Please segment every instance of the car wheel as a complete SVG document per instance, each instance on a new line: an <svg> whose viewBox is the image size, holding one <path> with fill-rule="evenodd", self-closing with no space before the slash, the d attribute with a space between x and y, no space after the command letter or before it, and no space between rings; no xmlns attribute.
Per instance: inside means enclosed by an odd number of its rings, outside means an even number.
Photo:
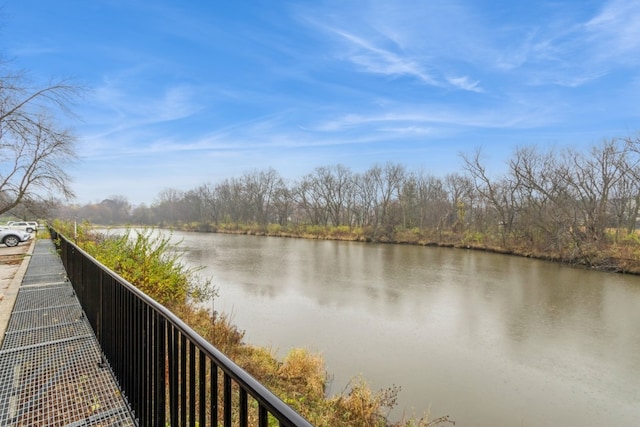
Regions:
<svg viewBox="0 0 640 427"><path fill-rule="evenodd" d="M26 232L31 233L34 231L33 228L28 228L27 227Z"/></svg>
<svg viewBox="0 0 640 427"><path fill-rule="evenodd" d="M17 246L20 242L19 238L15 236L6 236L3 241L3 242L6 246L11 247Z"/></svg>

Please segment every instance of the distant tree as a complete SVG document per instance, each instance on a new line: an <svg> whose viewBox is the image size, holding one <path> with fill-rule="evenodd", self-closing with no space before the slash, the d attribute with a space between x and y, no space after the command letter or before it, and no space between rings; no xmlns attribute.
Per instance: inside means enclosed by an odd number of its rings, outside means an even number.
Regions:
<svg viewBox="0 0 640 427"><path fill-rule="evenodd" d="M390 236L395 226L402 223L401 209L399 207L400 192L405 182L407 176L407 172L405 166L389 162L385 166L375 165L368 170L364 176L364 180L368 185L367 192L373 190L374 200L374 238L381 233L385 236Z"/></svg>
<svg viewBox="0 0 640 427"><path fill-rule="evenodd" d="M456 210L450 213L449 224L454 231L461 231L466 228L468 224L475 219L474 216L475 203L474 196L477 194L474 190L474 182L470 177L455 173L446 175L444 184L449 197L451 207Z"/></svg>
<svg viewBox="0 0 640 427"><path fill-rule="evenodd" d="M106 215L104 224L125 224L130 220L131 206L126 197L121 195L113 195L103 201L98 205L105 210Z"/></svg>
<svg viewBox="0 0 640 427"><path fill-rule="evenodd" d="M147 205L143 203L133 208L131 216L131 220L133 224L148 225L153 224L154 217L152 209L147 206Z"/></svg>
<svg viewBox="0 0 640 427"><path fill-rule="evenodd" d="M326 226L353 225L352 220L354 181L352 171L348 168L339 164L334 166L322 167L317 168L300 182L297 194L305 210L311 213L310 217L317 223Z"/></svg>
<svg viewBox="0 0 640 427"><path fill-rule="evenodd" d="M243 184L236 178L226 179L217 185L214 190L217 198L217 206L219 206L219 218L223 223L234 222L241 222L248 221L245 216L247 210L246 206L248 205L243 189Z"/></svg>
<svg viewBox="0 0 640 427"><path fill-rule="evenodd" d="M300 212L300 222L308 224L321 225L328 225L329 214L327 210L321 192L317 190L319 187L315 175L308 174L297 182L292 192L295 200Z"/></svg>
<svg viewBox="0 0 640 427"><path fill-rule="evenodd" d="M500 230L503 245L507 245L507 237L514 231L515 222L519 208L518 191L521 184L520 176L516 174L499 179L490 177L481 161L481 150L477 149L471 157L463 153L461 156L464 162L463 168L470 174L475 186L475 190L491 210L495 219L492 223L487 224L489 230L496 229Z"/></svg>
<svg viewBox="0 0 640 427"><path fill-rule="evenodd" d="M8 69L4 63L0 63L0 214L9 211L23 202L32 203L61 196L67 200L74 196L70 184L70 178L64 168L75 159L75 138L70 130L60 125L56 117L59 112L68 112L72 99L78 95L80 88L65 80L51 82L43 87L33 87L23 72L15 73Z"/></svg>
<svg viewBox="0 0 640 427"><path fill-rule="evenodd" d="M208 182L197 187L182 193L181 198L178 203L177 217L176 220L187 222L198 222L202 224L218 223L220 219L220 204L216 193L216 189ZM161 213L158 215L162 216L165 215ZM166 202L164 207L167 207Z"/></svg>
<svg viewBox="0 0 640 427"><path fill-rule="evenodd" d="M152 206L157 220L163 222L170 224L176 223L177 221L182 220L181 211L184 206L181 202L184 200L184 192L180 190L172 188L164 188L158 195Z"/></svg>
<svg viewBox="0 0 640 427"><path fill-rule="evenodd" d="M272 214L277 201L277 196L282 193L285 184L283 180L276 170L271 167L265 170L248 172L241 177L242 189L248 210L246 217L260 225L266 227L272 218Z"/></svg>

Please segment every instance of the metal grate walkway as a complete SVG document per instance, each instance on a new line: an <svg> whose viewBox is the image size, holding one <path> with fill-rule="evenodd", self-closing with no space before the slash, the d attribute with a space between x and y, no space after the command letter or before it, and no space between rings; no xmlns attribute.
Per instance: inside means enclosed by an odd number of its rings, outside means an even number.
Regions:
<svg viewBox="0 0 640 427"><path fill-rule="evenodd" d="M48 240L36 240L35 248L18 294L0 352L0 426L136 426L108 365L101 363L102 355L100 347L70 284L66 279L65 270L52 242Z"/></svg>

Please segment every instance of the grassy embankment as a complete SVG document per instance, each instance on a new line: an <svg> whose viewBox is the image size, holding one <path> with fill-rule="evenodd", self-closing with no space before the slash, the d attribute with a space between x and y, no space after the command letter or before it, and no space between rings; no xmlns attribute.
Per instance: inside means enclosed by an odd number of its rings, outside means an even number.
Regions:
<svg viewBox="0 0 640 427"><path fill-rule="evenodd" d="M210 282L199 277L196 270L186 268L180 261L180 256L172 250L169 240L147 231L136 232L136 239L131 239L127 235L107 236L93 232L87 223L77 229L76 243L105 265L168 308L200 334L262 383L316 426L373 427L403 426L422 427L452 423L447 416L429 421L426 414L420 418L413 417L393 422L386 416L396 404L399 387L393 386L385 390L373 391L363 378L355 378L347 391L335 396L326 396L327 374L322 356L303 349L293 349L280 362L269 349L250 345L243 341L244 333L231 323L227 315L202 309L200 303L212 297L215 291L211 286ZM72 225L58 222L54 226L61 233L69 236L73 235Z"/></svg>
<svg viewBox="0 0 640 427"><path fill-rule="evenodd" d="M589 242L569 242L559 248L535 243L528 239L516 235L504 236L497 234L474 232L437 231L417 228L395 230L385 234L377 234L371 229L363 228L308 226L289 226L271 225L264 227L253 224L214 224L186 223L174 227L184 231L192 231L315 239L420 245L472 249L546 260L607 271L632 274L640 274L640 236L637 232L616 235L614 231L610 232L606 239Z"/></svg>

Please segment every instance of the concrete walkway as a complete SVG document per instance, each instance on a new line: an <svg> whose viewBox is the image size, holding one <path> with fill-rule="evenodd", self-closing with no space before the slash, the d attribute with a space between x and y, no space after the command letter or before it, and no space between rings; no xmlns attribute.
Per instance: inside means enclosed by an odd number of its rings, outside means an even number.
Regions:
<svg viewBox="0 0 640 427"><path fill-rule="evenodd" d="M52 242L44 239L11 248L0 246L0 327L2 342L0 349L0 426L135 426L109 367L103 363L100 347L68 280L64 268Z"/></svg>

